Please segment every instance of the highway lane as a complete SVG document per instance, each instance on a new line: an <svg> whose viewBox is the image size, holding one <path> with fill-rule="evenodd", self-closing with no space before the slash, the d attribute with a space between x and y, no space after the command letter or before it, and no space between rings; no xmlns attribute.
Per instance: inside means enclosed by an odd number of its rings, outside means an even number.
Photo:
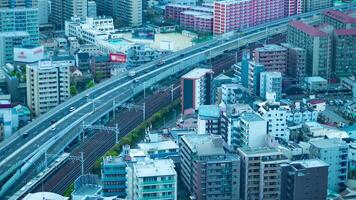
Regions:
<svg viewBox="0 0 356 200"><path fill-rule="evenodd" d="M110 133L104 133L103 131L99 131L99 132L89 139L81 148L77 148L72 154L74 155L78 155L80 151L83 151L86 159L85 164L85 171L89 172L94 163L96 158L104 154L107 150L111 148L114 144L115 139L114 134ZM76 177L80 176L80 166L78 162L74 162L68 161L65 166L60 169L50 176L44 180L43 185L44 191L50 191L59 193L63 193L66 187L74 181ZM130 110L124 110L118 114L116 120L112 120L110 125L114 125L115 123L119 123L120 132L124 135L130 131L140 123L142 122L142 111L132 109ZM157 92L147 98L145 102L148 106L146 112L148 116L152 114L160 109L169 103L171 99L170 95L170 91L162 93L163 92ZM174 95L174 99L179 97L180 88L176 89ZM33 190L36 191L42 191L42 184ZM101 148L106 149L103 152ZM101 154L95 153L96 152L101 152ZM138 103L141 104L142 100Z"/></svg>

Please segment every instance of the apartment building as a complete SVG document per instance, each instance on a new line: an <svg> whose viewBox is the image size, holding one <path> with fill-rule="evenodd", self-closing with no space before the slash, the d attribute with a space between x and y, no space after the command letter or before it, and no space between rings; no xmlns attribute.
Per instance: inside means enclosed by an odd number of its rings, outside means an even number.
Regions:
<svg viewBox="0 0 356 200"><path fill-rule="evenodd" d="M286 17L289 16L297 15L302 13L302 10L303 0L285 0L285 4L284 13Z"/></svg>
<svg viewBox="0 0 356 200"><path fill-rule="evenodd" d="M267 72L281 72L283 76L284 75L286 74L287 62L287 53L288 53L286 48L275 44L271 44L267 45L262 46L264 47L255 48L253 57L254 61L260 64L264 65L266 73Z"/></svg>
<svg viewBox="0 0 356 200"><path fill-rule="evenodd" d="M185 5L173 4L167 4L165 7L165 19L174 21L180 23L180 19L181 13L190 9L190 6Z"/></svg>
<svg viewBox="0 0 356 200"><path fill-rule="evenodd" d="M302 0L303 5L302 6L303 12L309 12L321 9L326 9L324 8L332 7L334 1L332 0Z"/></svg>
<svg viewBox="0 0 356 200"><path fill-rule="evenodd" d="M356 18L352 16L345 13L341 12L337 10L326 10L328 11L324 11L321 19L322 21L322 23L330 24L331 25L336 29L349 29L356 28Z"/></svg>
<svg viewBox="0 0 356 200"><path fill-rule="evenodd" d="M344 77L348 77L352 74L356 73L356 28L351 28L353 29L339 29L334 31L334 45L333 49L334 51L332 75L339 78Z"/></svg>
<svg viewBox="0 0 356 200"><path fill-rule="evenodd" d="M213 71L210 69L196 68L181 77L182 98L182 113L185 114L193 113L198 110L200 105L209 105L212 101L212 83Z"/></svg>
<svg viewBox="0 0 356 200"><path fill-rule="evenodd" d="M254 26L268 22L274 20L279 19L284 17L284 0L276 0L272 1L264 0L225 0L214 2L214 15L213 34L221 34L238 29L242 29Z"/></svg>
<svg viewBox="0 0 356 200"><path fill-rule="evenodd" d="M220 136L208 134L190 134L182 136L180 140L181 172L182 182L191 196L191 199L202 200L223 200L227 199L232 200L238 200L240 195L240 158L232 151L225 149L226 145L222 137Z"/></svg>
<svg viewBox="0 0 356 200"><path fill-rule="evenodd" d="M65 21L71 19L71 17L77 17L83 19L87 18L87 0L52 0L51 3L51 21L54 25L56 29L63 30L65 26Z"/></svg>
<svg viewBox="0 0 356 200"><path fill-rule="evenodd" d="M103 158L103 160L101 170L101 174L102 190L103 196L108 197L112 196L116 196L120 198L125 198L126 196L126 163L122 156L108 156Z"/></svg>
<svg viewBox="0 0 356 200"><path fill-rule="evenodd" d="M261 147L266 145L267 127L267 123L264 119L254 112L247 112L242 114L242 115L239 119L238 130L239 128L238 141L238 145L236 146L243 147Z"/></svg>
<svg viewBox="0 0 356 200"><path fill-rule="evenodd" d="M253 148L247 147L243 147L238 149L238 154L241 158L241 192L240 198L243 200L256 200L260 199L267 200L281 200L281 164L289 163L287 159L277 149L266 147L257 147Z"/></svg>
<svg viewBox="0 0 356 200"><path fill-rule="evenodd" d="M298 47L302 48L306 50L307 57L306 62L306 72L307 76L320 76L324 78L329 79L331 70L332 56L332 43L331 36L327 33L317 28L300 21L291 21L288 27L287 36L287 42Z"/></svg>
<svg viewBox="0 0 356 200"><path fill-rule="evenodd" d="M321 160L317 159L309 159L305 160L300 160L292 162L288 164L282 164L281 183L281 199L290 200L310 199L317 200L323 200L327 199L328 168L328 164Z"/></svg>
<svg viewBox="0 0 356 200"><path fill-rule="evenodd" d="M287 66L286 73L289 77L294 78L297 84L302 84L303 81L306 76L306 66L307 54L305 49L298 47L295 46L288 43L283 43L280 45L286 48L287 48Z"/></svg>
<svg viewBox="0 0 356 200"><path fill-rule="evenodd" d="M43 60L33 64L28 64L26 67L26 75L27 97L27 105L36 115L40 115L45 113L70 97L70 68L73 63L69 63L65 61L59 61Z"/></svg>
<svg viewBox="0 0 356 200"><path fill-rule="evenodd" d="M287 128L287 108L281 106L277 103L269 103L267 102L259 107L258 112L261 117L267 121L267 125L268 135L273 136L271 137L276 137L284 139L285 141L289 141L289 131Z"/></svg>
<svg viewBox="0 0 356 200"><path fill-rule="evenodd" d="M266 100L272 100L276 102L278 102L281 100L282 96L282 73L280 72L261 72L260 75L260 97L261 97Z"/></svg>
<svg viewBox="0 0 356 200"><path fill-rule="evenodd" d="M346 142L338 138L333 138L331 139L325 139L313 140L309 142L311 146L310 147L310 158L317 158L322 160L329 165L328 172L328 189L336 192L340 192L345 188L345 184L348 178L348 152L349 148Z"/></svg>
<svg viewBox="0 0 356 200"><path fill-rule="evenodd" d="M174 168L173 160L167 159L163 159L153 160L147 159L144 161L133 163L127 167L127 199L144 199L167 200L165 199L177 200L177 174Z"/></svg>

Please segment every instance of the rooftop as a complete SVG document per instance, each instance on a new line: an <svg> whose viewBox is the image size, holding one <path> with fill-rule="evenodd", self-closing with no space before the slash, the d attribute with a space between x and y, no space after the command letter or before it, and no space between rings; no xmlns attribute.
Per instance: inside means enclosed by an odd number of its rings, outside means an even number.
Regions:
<svg viewBox="0 0 356 200"><path fill-rule="evenodd" d="M203 118L201 119L208 118L219 118L220 116L220 109L218 105L203 105L199 106L198 112L199 114L199 118Z"/></svg>
<svg viewBox="0 0 356 200"><path fill-rule="evenodd" d="M149 151L152 150L158 150L175 149L179 149L178 145L174 142L171 140L168 140L164 141L155 142L147 143L139 143L138 146L141 150Z"/></svg>
<svg viewBox="0 0 356 200"><path fill-rule="evenodd" d="M134 166L135 172L137 177L148 177L165 176L176 175L176 170L175 172L173 161L170 159L159 159L157 160L147 160L143 162L139 162L134 164Z"/></svg>
<svg viewBox="0 0 356 200"><path fill-rule="evenodd" d="M192 70L186 74L181 77L184 79L198 79L204 76L208 73L212 73L214 72L210 69L200 68L196 68Z"/></svg>
<svg viewBox="0 0 356 200"><path fill-rule="evenodd" d="M201 156L208 155L221 155L225 154L225 151L223 145L224 142L221 136L214 135L210 134L193 134L189 135L186 135L182 136L182 138L192 151L196 153Z"/></svg>
<svg viewBox="0 0 356 200"><path fill-rule="evenodd" d="M262 47L256 48L255 51L263 52L278 51L286 51L288 50L284 47L274 44L267 44L269 45L265 45Z"/></svg>
<svg viewBox="0 0 356 200"><path fill-rule="evenodd" d="M292 21L291 20L290 25L299 30L309 35L314 36L327 36L328 34L322 31L317 28L303 22L299 21Z"/></svg>
<svg viewBox="0 0 356 200"><path fill-rule="evenodd" d="M355 36L356 34L356 28L352 28L354 29L341 29L335 30L335 34L338 35L351 35Z"/></svg>
<svg viewBox="0 0 356 200"><path fill-rule="evenodd" d="M323 14L327 16L331 17L341 22L346 23L351 23L356 24L356 18L355 18L344 13L337 10L327 10L329 11L324 11Z"/></svg>
<svg viewBox="0 0 356 200"><path fill-rule="evenodd" d="M342 146L347 146L346 142L338 138L332 138L330 139L319 139L310 141L309 143L314 146L318 148L326 149L327 148L336 148Z"/></svg>
<svg viewBox="0 0 356 200"><path fill-rule="evenodd" d="M291 162L291 165L295 164L299 164L303 166L305 168L311 168L327 166L329 165L323 161L319 159L306 159L308 160L303 160Z"/></svg>
<svg viewBox="0 0 356 200"><path fill-rule="evenodd" d="M327 80L319 76L313 76L311 77L306 77L305 80L307 82L327 82Z"/></svg>
<svg viewBox="0 0 356 200"><path fill-rule="evenodd" d="M248 113L244 113L241 118L242 120L249 121L264 121L264 119L254 112L246 112Z"/></svg>
<svg viewBox="0 0 356 200"><path fill-rule="evenodd" d="M106 165L125 165L125 163L122 158L123 157L117 156L106 156L108 157L104 157L103 160L103 164Z"/></svg>
<svg viewBox="0 0 356 200"><path fill-rule="evenodd" d="M239 148L239 151L244 153L247 156L261 156L272 155L276 155L281 154L277 149L268 147L241 147L243 148Z"/></svg>

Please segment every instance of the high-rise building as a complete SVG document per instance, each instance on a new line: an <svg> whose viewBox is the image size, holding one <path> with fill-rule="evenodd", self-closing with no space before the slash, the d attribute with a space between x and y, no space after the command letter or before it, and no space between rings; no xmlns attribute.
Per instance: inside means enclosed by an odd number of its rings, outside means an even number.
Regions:
<svg viewBox="0 0 356 200"><path fill-rule="evenodd" d="M254 61L260 64L264 65L266 73L267 72L281 72L284 76L286 72L287 62L287 49L284 47L274 44L268 44L270 45L266 45L263 47L256 48L254 51Z"/></svg>
<svg viewBox="0 0 356 200"><path fill-rule="evenodd" d="M310 149L310 158L317 158L324 161L329 165L328 172L328 189L335 192L339 192L345 188L345 184L348 178L348 144L342 140L338 138L334 138L330 139L325 139L313 140L309 142L311 144Z"/></svg>
<svg viewBox="0 0 356 200"><path fill-rule="evenodd" d="M113 10L112 11L112 15L114 19L116 25L120 26L124 26L137 27L142 25L143 23L143 4L142 0L112 0L112 4L111 5Z"/></svg>
<svg viewBox="0 0 356 200"><path fill-rule="evenodd" d="M283 43L282 46L288 49L287 60L287 70L286 72L288 76L294 78L295 81L299 84L301 84L306 76L306 56L307 58L306 50L302 48L298 47L296 47L288 43Z"/></svg>
<svg viewBox="0 0 356 200"><path fill-rule="evenodd" d="M259 96L260 92L260 73L264 71L265 71L264 65L257 63L254 61L249 61L248 64L248 88L250 92L258 96Z"/></svg>
<svg viewBox="0 0 356 200"><path fill-rule="evenodd" d="M261 72L260 75L260 97L261 97L266 100L272 100L272 98L275 102L279 102L281 100L282 96L282 76L281 72Z"/></svg>
<svg viewBox="0 0 356 200"><path fill-rule="evenodd" d="M109 156L103 158L101 174L102 187L102 192L105 197L115 196L119 198L125 198L126 196L126 163L122 156L117 156L115 157Z"/></svg>
<svg viewBox="0 0 356 200"><path fill-rule="evenodd" d="M30 109L37 115L43 114L56 106L70 97L70 69L71 63L58 61L55 62L50 60L43 60L36 63L27 65L26 68L26 75L27 97L27 104Z"/></svg>
<svg viewBox="0 0 356 200"><path fill-rule="evenodd" d="M306 72L307 76L320 76L329 80L331 68L332 54L332 43L331 36L327 33L317 28L300 21L291 21L288 27L287 36L287 41L291 44L301 48L305 49L307 54L307 65Z"/></svg>
<svg viewBox="0 0 356 200"><path fill-rule="evenodd" d="M162 159L154 160L146 159L148 160L133 163L127 167L127 199L147 199L164 200L168 199L177 200L177 174L174 168L173 160L169 159Z"/></svg>
<svg viewBox="0 0 356 200"><path fill-rule="evenodd" d="M322 17L322 23L326 23L331 25L336 29L347 29L356 28L356 18L350 15L348 15L344 13L337 10L327 10L329 11L324 11Z"/></svg>
<svg viewBox="0 0 356 200"><path fill-rule="evenodd" d="M277 103L271 103L267 102L258 109L258 112L263 119L267 121L268 125L267 130L268 135L273 136L271 137L276 137L284 139L285 141L289 141L289 131L287 128L287 109Z"/></svg>
<svg viewBox="0 0 356 200"><path fill-rule="evenodd" d="M198 109L200 105L207 105L211 104L212 100L212 81L213 71L209 69L200 68L196 68L186 74L181 78L182 98L182 113L185 114L193 113Z"/></svg>
<svg viewBox="0 0 356 200"><path fill-rule="evenodd" d="M225 0L221 1L214 1L214 11L213 30L214 34L221 34L238 29L241 29L250 27L265 23L270 21L284 17L284 0L276 0L272 1L264 0Z"/></svg>
<svg viewBox="0 0 356 200"><path fill-rule="evenodd" d="M285 7L284 12L285 16L290 16L297 15L302 13L302 1L304 0L285 0Z"/></svg>
<svg viewBox="0 0 356 200"><path fill-rule="evenodd" d="M254 200L258 199L269 200L280 200L281 179L281 165L286 163L289 161L277 149L266 147L261 147L253 148L247 147L238 148L238 153L241 158L241 192L240 198L243 200Z"/></svg>
<svg viewBox="0 0 356 200"><path fill-rule="evenodd" d="M310 159L306 160L301 160L292 162L288 164L283 164L282 169L281 180L282 178L281 187L281 199L286 200L297 200L306 199L321 200L325 200L327 196L328 168L328 164L321 160L317 159Z"/></svg>
<svg viewBox="0 0 356 200"><path fill-rule="evenodd" d="M87 11L87 17L91 17L93 18L97 17L97 5L95 1L88 1L87 4L88 2Z"/></svg>
<svg viewBox="0 0 356 200"><path fill-rule="evenodd" d="M84 19L87 17L87 6L88 8L87 0L52 0L51 3L51 21L55 26L58 29L64 30L64 25L66 20L70 20L74 16L79 18Z"/></svg>
<svg viewBox="0 0 356 200"><path fill-rule="evenodd" d="M19 45L24 44L28 45L32 44L34 45L38 45L39 39L39 31L38 14L37 1L27 1L1 0L0 3L0 65L3 65L7 63L13 63L13 49L15 45Z"/></svg>
<svg viewBox="0 0 356 200"><path fill-rule="evenodd" d="M254 112L245 112L247 113L243 113L239 120L239 124L238 129L239 127L238 146L241 147L261 147L266 145L267 127L267 123L264 119Z"/></svg>
<svg viewBox="0 0 356 200"><path fill-rule="evenodd" d="M334 67L333 71L333 75L334 75L339 78L342 77L347 77L351 75L352 74L356 73L356 28L351 28L353 29L339 29L334 31L334 46L333 51L334 49L333 67Z"/></svg>
<svg viewBox="0 0 356 200"><path fill-rule="evenodd" d="M333 5L333 0L301 0L303 1L303 5L302 6L303 12L308 12L326 8L334 6Z"/></svg>
<svg viewBox="0 0 356 200"><path fill-rule="evenodd" d="M225 148L224 140L221 136L206 134L190 134L182 136L180 140L181 172L182 180L187 190L194 199L201 200L207 200L212 199L219 200L223 200L227 199L232 200L239 200L240 191L240 158L234 153Z"/></svg>
<svg viewBox="0 0 356 200"><path fill-rule="evenodd" d="M19 46L23 44L23 41L27 41L28 40L30 36L29 36L28 32L24 31L6 32L1 32L0 30L0 66L10 63L14 63L14 48L15 46Z"/></svg>

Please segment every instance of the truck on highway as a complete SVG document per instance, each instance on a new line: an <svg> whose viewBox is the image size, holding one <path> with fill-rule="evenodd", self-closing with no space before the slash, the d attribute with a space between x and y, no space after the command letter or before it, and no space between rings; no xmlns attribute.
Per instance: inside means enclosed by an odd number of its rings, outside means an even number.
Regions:
<svg viewBox="0 0 356 200"><path fill-rule="evenodd" d="M132 70L131 71L130 70L128 74L131 78L132 77L136 76L136 71Z"/></svg>

